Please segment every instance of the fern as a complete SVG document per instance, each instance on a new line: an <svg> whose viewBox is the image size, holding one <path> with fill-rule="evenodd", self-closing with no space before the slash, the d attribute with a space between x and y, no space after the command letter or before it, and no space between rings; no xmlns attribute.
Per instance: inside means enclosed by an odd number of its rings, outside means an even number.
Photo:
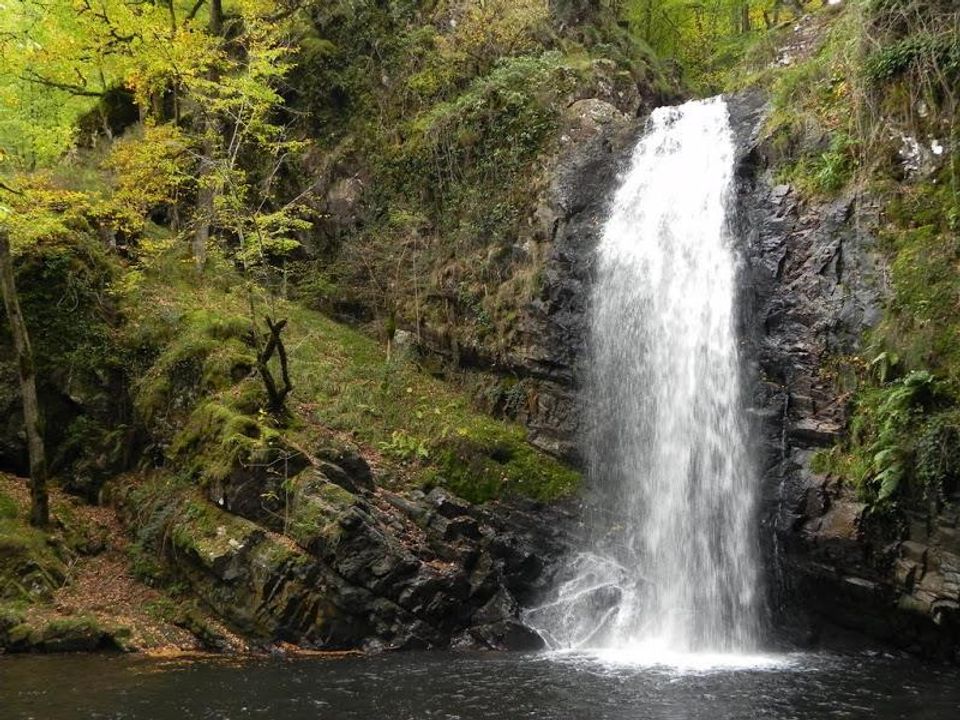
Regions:
<svg viewBox="0 0 960 720"><path fill-rule="evenodd" d="M914 371L888 388L875 414L876 440L867 448L871 459L870 469L873 476L866 481L866 487L878 503L891 499L899 489L911 464L912 450L906 440L909 434L904 431L910 425L918 405L933 388L935 380L932 374L926 371Z"/></svg>

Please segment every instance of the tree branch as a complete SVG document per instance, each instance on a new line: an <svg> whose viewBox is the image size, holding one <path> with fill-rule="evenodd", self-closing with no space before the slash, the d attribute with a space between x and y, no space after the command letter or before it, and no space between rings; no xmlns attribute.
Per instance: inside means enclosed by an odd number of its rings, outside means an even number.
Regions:
<svg viewBox="0 0 960 720"><path fill-rule="evenodd" d="M205 4L206 0L198 0L187 15L185 19L187 21L193 20L203 5Z"/></svg>
<svg viewBox="0 0 960 720"><path fill-rule="evenodd" d="M265 320L270 332L269 336L263 349L257 348L257 367L268 396L268 406L271 413L275 416L281 416L286 414L285 404L286 399L293 387L289 375L288 358L281 334L287 323L287 320L274 321L267 315ZM282 387L279 387L268 364L275 353L279 359ZM255 342L259 343L255 331Z"/></svg>
<svg viewBox="0 0 960 720"><path fill-rule="evenodd" d="M105 91L98 91L88 90L84 85L77 85L55 81L37 74L34 70L27 69L21 79L27 82L31 82L65 91L75 96L103 98Z"/></svg>

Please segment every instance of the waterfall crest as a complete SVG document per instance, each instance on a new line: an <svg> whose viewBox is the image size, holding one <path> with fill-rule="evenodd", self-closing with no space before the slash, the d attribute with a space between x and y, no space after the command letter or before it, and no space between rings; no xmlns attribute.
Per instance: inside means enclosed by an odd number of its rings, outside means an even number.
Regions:
<svg viewBox="0 0 960 720"><path fill-rule="evenodd" d="M619 188L597 252L597 275L591 299L589 368L585 384L585 453L589 482L598 499L588 517L590 546L570 560L554 600L529 612L526 619L556 648L659 648L667 652L741 652L755 648L758 634L759 573L755 534L756 474L748 447L748 429L744 414L742 369L736 330L736 286L738 257L732 242L727 212L732 187L735 146L725 101L720 97L655 110Z"/></svg>

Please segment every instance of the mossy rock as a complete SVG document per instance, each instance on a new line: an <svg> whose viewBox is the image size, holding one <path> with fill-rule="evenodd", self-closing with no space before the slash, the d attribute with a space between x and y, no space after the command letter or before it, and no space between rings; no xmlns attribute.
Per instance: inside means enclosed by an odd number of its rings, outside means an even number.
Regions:
<svg viewBox="0 0 960 720"><path fill-rule="evenodd" d="M197 608L195 604L187 604L172 616L172 623L191 633L206 649L219 652L225 650L229 645L225 636L214 625L207 616Z"/></svg>
<svg viewBox="0 0 960 720"><path fill-rule="evenodd" d="M358 503L358 497L336 484L329 481L320 474L307 471L303 475L295 492L287 532L298 544L316 554L322 554L333 551L339 542L343 532L343 522Z"/></svg>
<svg viewBox="0 0 960 720"><path fill-rule="evenodd" d="M9 632L14 628L22 625L25 621L25 616L23 612L20 608L13 605L6 605L0 605L0 646L4 646Z"/></svg>
<svg viewBox="0 0 960 720"><path fill-rule="evenodd" d="M66 567L63 560L64 548L52 544L46 534L16 519L0 519L0 600L47 598L53 591L64 584L66 577Z"/></svg>
<svg viewBox="0 0 960 720"><path fill-rule="evenodd" d="M434 464L426 485L441 485L472 502L477 503L508 496L524 496L546 501L554 500L573 493L582 481L578 472L554 460L546 458L528 444L520 433L507 429L494 428L492 424L475 434L464 433L441 441L432 455Z"/></svg>
<svg viewBox="0 0 960 720"><path fill-rule="evenodd" d="M231 627L251 638L273 640L283 637L297 638L314 626L322 605L325 621L333 622L338 613L325 599L315 577L319 571L314 558L256 524L226 512L202 497L195 488L159 476L150 482L116 488L115 493L125 513L136 507L136 513L129 516L146 553L152 548L170 576L189 586L193 595ZM208 623L202 614L192 613L173 620L192 632L208 647L216 648L225 642L216 628Z"/></svg>
<svg viewBox="0 0 960 720"><path fill-rule="evenodd" d="M173 526L172 538L177 548L182 551L191 551L214 571L237 552L259 541L263 534L263 530L253 523L220 510L213 505L200 498L191 498L182 505L180 519Z"/></svg>
<svg viewBox="0 0 960 720"><path fill-rule="evenodd" d="M86 652L102 650L128 650L129 629L121 627L107 627L94 617L85 615L76 617L54 619L39 625L21 623L7 630L4 636L0 635L0 639L4 640L8 650L15 652Z"/></svg>

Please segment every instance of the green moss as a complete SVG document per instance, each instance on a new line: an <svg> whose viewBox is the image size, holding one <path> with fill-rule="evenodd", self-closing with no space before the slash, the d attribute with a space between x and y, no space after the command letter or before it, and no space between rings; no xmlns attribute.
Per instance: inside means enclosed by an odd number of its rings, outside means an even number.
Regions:
<svg viewBox="0 0 960 720"><path fill-rule="evenodd" d="M173 608L168 608L169 614L167 619L174 624L185 629L196 637L206 649L221 650L227 646L227 640L220 631L210 620L209 616L200 609L194 601L189 603L182 603Z"/></svg>
<svg viewBox="0 0 960 720"><path fill-rule="evenodd" d="M93 615L79 615L81 616L54 619L40 626L20 625L10 630L8 637L10 645L19 650L38 650L44 652L64 652L87 651L106 649L126 649L131 632L128 628L116 626L105 626Z"/></svg>
<svg viewBox="0 0 960 720"><path fill-rule="evenodd" d="M137 294L127 299L140 322L128 328L127 343L139 347L150 362L133 385L134 408L169 461L181 472L205 482L223 479L234 467L244 463L259 462L269 454L279 438L276 421L265 413L266 397L261 381L252 373L257 360L253 342L253 321L241 297L222 290L217 284L229 271L210 269L211 287L195 292L181 270L155 283L154 278L142 281ZM180 294L181 302L171 303L163 297L172 291Z"/></svg>
<svg viewBox="0 0 960 720"><path fill-rule="evenodd" d="M163 419L170 413L189 409L191 402L203 395L220 391L231 386L237 378L249 373L255 361L254 350L242 340L252 327L250 318L222 314L210 309L185 308L184 314L172 320L164 313L145 318L153 327L152 350L159 353L148 370L139 380L134 389L136 408L147 423ZM133 328L141 336L145 334L142 328Z"/></svg>
<svg viewBox="0 0 960 720"><path fill-rule="evenodd" d="M288 521L287 533L302 546L317 551L334 548L339 541L342 532L341 521L357 502L356 497L344 489L330 482L314 482L308 480L304 485L296 490L292 511Z"/></svg>
<svg viewBox="0 0 960 720"><path fill-rule="evenodd" d="M882 236L883 246L890 259L891 281L894 293L876 336L876 342L897 352L908 367L927 367L954 383L960 383L960 321L956 309L960 304L960 241L956 219L960 214L960 195L953 186L949 167L936 178L900 188L898 195L889 205L890 222Z"/></svg>
<svg viewBox="0 0 960 720"><path fill-rule="evenodd" d="M265 415L257 405L250 406L238 399L237 395L231 394L225 402L222 398L201 402L190 416L182 430L176 434L170 450L171 454L186 471L206 482L223 480L238 466L267 462L280 442L281 434L274 426L274 421ZM249 387L254 385L254 380L247 380L244 384ZM237 389L242 396L243 387Z"/></svg>
<svg viewBox="0 0 960 720"><path fill-rule="evenodd" d="M220 510L204 499L196 498L188 498L179 506L178 517L172 527L172 539L180 550L191 550L208 558L215 558L231 552L248 541L251 535L259 530L253 523Z"/></svg>
<svg viewBox="0 0 960 720"><path fill-rule="evenodd" d="M427 483L442 485L473 502L483 502L494 498L512 495L522 495L544 500L551 500L570 494L578 488L580 479L576 472L554 461L545 461L544 456L525 443L522 431L516 428L500 427L491 421L478 426L458 428L453 435L438 442L434 461L427 476Z"/></svg>
<svg viewBox="0 0 960 720"><path fill-rule="evenodd" d="M45 533L28 525L25 519L13 518L0 519L0 600L33 600L47 597L55 589L63 585L66 575L66 568L60 555Z"/></svg>
<svg viewBox="0 0 960 720"><path fill-rule="evenodd" d="M15 604L8 602L0 604L0 645L4 644L2 639L9 630L25 623L25 615L23 609Z"/></svg>
<svg viewBox="0 0 960 720"><path fill-rule="evenodd" d="M279 542L265 542L258 545L254 550L255 561L267 568L278 569L283 567L296 566L304 568L315 561L311 556Z"/></svg>
<svg viewBox="0 0 960 720"><path fill-rule="evenodd" d="M18 504L8 495L0 491L0 521L13 519L17 517L18 511Z"/></svg>
<svg viewBox="0 0 960 720"><path fill-rule="evenodd" d="M169 584L171 579L166 568L157 552L146 549L140 542L129 544L127 551L131 572L135 578L150 586L160 586Z"/></svg>
<svg viewBox="0 0 960 720"><path fill-rule="evenodd" d="M133 573L148 584L167 588L173 595L183 591L182 579L167 563L168 554L193 553L206 563L233 552L262 530L249 521L221 510L199 494L192 480L163 473L157 473L145 478L130 477L114 488L115 500L136 535L129 554Z"/></svg>

